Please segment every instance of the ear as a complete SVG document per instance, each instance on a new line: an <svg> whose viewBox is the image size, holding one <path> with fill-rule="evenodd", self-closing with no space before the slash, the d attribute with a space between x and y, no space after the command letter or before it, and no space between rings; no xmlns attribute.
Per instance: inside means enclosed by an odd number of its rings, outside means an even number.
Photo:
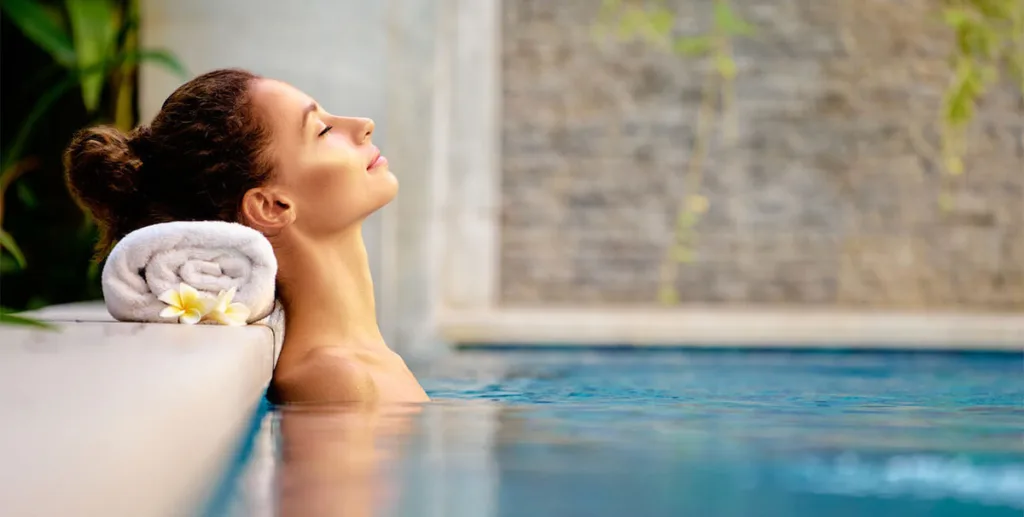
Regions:
<svg viewBox="0 0 1024 517"><path fill-rule="evenodd" d="M242 214L247 224L267 235L274 235L295 221L296 211L294 204L287 196L275 189L262 187L258 187L248 190L243 198L241 208Z"/></svg>

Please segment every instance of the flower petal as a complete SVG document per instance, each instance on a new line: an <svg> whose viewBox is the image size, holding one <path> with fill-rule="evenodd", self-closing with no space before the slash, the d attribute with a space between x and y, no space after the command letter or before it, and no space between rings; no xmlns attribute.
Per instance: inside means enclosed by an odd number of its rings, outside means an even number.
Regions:
<svg viewBox="0 0 1024 517"><path fill-rule="evenodd" d="M167 307L162 310L159 315L162 318L177 318L186 312L177 307L171 307Z"/></svg>
<svg viewBox="0 0 1024 517"><path fill-rule="evenodd" d="M225 314L230 317L237 318L243 321L247 321L251 313L250 309L248 307L241 303L236 302L229 305L226 309Z"/></svg>
<svg viewBox="0 0 1024 517"><path fill-rule="evenodd" d="M219 293L212 308L211 307L211 312L222 312L226 311L230 301L228 297L228 292L222 290Z"/></svg>
<svg viewBox="0 0 1024 517"><path fill-rule="evenodd" d="M196 289L189 285L184 283L180 283L179 288L179 294L183 309L187 306L192 306L195 301L201 298L200 294Z"/></svg>
<svg viewBox="0 0 1024 517"><path fill-rule="evenodd" d="M206 315L205 319L208 321L213 321L219 324L224 324L224 316L222 312L216 311L212 311Z"/></svg>
<svg viewBox="0 0 1024 517"><path fill-rule="evenodd" d="M171 307L180 308L182 307L182 303L181 298L178 291L171 289L165 291L158 296L158 299Z"/></svg>
<svg viewBox="0 0 1024 517"><path fill-rule="evenodd" d="M185 324L192 325L196 324L201 320L202 316L198 310L194 309L190 309L185 311L183 315L180 318L180 322Z"/></svg>
<svg viewBox="0 0 1024 517"><path fill-rule="evenodd" d="M248 323L248 318L251 313L250 309L243 304L237 302L229 305L222 310L213 309L208 315L209 319L224 325L235 326L242 326Z"/></svg>
<svg viewBox="0 0 1024 517"><path fill-rule="evenodd" d="M237 286L232 286L225 294L224 292L224 297L226 301L225 306L232 304L233 299L237 292Z"/></svg>
<svg viewBox="0 0 1024 517"><path fill-rule="evenodd" d="M249 321L249 308L240 303L233 303L227 306L227 310L221 312L217 312L217 321L224 325L237 326L247 325Z"/></svg>
<svg viewBox="0 0 1024 517"><path fill-rule="evenodd" d="M203 316L207 315L215 309L215 301L208 295L199 294L193 301L191 307L199 312Z"/></svg>

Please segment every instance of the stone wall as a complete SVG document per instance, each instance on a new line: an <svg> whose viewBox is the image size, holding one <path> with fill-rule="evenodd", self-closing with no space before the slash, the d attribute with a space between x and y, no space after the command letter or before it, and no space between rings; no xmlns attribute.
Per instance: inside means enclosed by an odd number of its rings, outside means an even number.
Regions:
<svg viewBox="0 0 1024 517"><path fill-rule="evenodd" d="M735 0L736 10L757 27L757 39L736 45L739 74L736 86L737 139L731 144L716 143L707 164L702 190L711 204L698 228L695 262L679 266L678 285L683 303L750 305L775 304L909 308L1024 309L1024 101L1009 86L995 93L982 107L971 136L967 175L954 184L955 208L945 213L938 205L941 177L937 156L937 111L947 79L948 32L934 21L934 2L919 0ZM500 301L504 305L656 304L661 261L670 242L693 138L702 77L700 63L664 53L639 43L596 38L592 30L602 0L504 0L502 10L502 196ZM676 11L696 29L707 25L711 0L674 0Z"/></svg>

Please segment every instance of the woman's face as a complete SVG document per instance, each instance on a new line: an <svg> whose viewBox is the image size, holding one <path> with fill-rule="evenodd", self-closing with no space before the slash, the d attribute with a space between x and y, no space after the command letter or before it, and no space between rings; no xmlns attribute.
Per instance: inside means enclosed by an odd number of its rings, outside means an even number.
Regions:
<svg viewBox="0 0 1024 517"><path fill-rule="evenodd" d="M397 193L397 179L389 170L387 161L370 139L375 126L371 119L334 116L325 111L312 98L290 85L270 79L259 79L253 87L253 103L270 125L270 151L274 164L274 175L270 186L277 189L295 212L294 224L307 234L319 236L334 234L351 227L391 201Z"/></svg>

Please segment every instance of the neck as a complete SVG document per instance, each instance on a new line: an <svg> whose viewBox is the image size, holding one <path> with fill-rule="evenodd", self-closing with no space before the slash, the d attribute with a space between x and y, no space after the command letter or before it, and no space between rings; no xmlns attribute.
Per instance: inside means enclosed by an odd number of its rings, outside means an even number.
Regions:
<svg viewBox="0 0 1024 517"><path fill-rule="evenodd" d="M299 235L288 235L286 241L275 243L278 255L280 296L285 310L286 337L292 354L301 354L310 348L333 346L367 349L386 349L377 323L372 280L367 252L359 225L349 231L328 240L315 240Z"/></svg>

